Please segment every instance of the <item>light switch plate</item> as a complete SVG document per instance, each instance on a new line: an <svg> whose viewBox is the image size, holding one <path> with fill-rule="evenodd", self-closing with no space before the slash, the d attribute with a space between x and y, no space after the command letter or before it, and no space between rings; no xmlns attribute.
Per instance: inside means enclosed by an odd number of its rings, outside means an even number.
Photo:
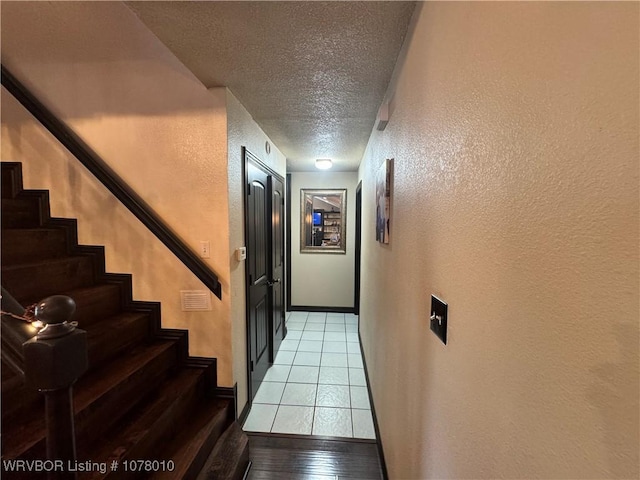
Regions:
<svg viewBox="0 0 640 480"><path fill-rule="evenodd" d="M430 324L430 328L446 346L447 342L447 332L448 310L448 304L444 302L432 294L431 299Z"/></svg>

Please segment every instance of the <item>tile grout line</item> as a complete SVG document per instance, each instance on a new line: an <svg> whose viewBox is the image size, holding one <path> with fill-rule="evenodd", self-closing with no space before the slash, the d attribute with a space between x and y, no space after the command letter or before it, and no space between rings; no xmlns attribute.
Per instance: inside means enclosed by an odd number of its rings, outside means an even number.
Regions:
<svg viewBox="0 0 640 480"><path fill-rule="evenodd" d="M274 434L273 429L275 425L275 421L277 417L278 412L280 408L280 404L278 404L276 410L276 412L273 419L271 423L271 426L269 432Z"/></svg>
<svg viewBox="0 0 640 480"><path fill-rule="evenodd" d="M318 367L318 376L315 383L307 383L305 384L315 386L315 393L312 410L311 434L315 426L315 414L318 410L317 404L320 384L319 381L319 374L322 367L322 360L326 354L334 355L334 352L328 352L324 351L324 341L331 341L326 338L327 330L327 318L325 314L322 330L306 330L307 326L312 325L309 321L309 316L307 315L300 331L301 338L297 339L298 341L296 349L292 351L293 355L292 363L288 365L289 367L289 373L285 381L285 389L288 384L299 384L304 385L305 383L294 382L290 382L292 370L294 366L306 366L304 365L295 365L295 361L298 353L317 353L315 352L303 352L300 348L300 342L302 342L302 335L307 331L311 332L313 331L322 332L322 339L313 341L318 341L321 345L320 356L320 365L309 365L309 367ZM348 348L348 343L346 328L346 317L343 323L339 324L345 327L343 340L339 340L339 342L344 344L346 348L344 353L347 365L346 366L348 382L347 383L349 403L348 411L350 412L351 420L351 437L355 438L354 434L353 403L351 388L352 388L350 370L352 368L358 368L358 366L351 367ZM276 413L271 429L272 432L275 423L275 418L283 405L284 391L277 406ZM330 386L341 386L338 384L326 384ZM363 353L358 349L360 357ZM334 406L336 409L342 407ZM337 342L338 340L332 340Z"/></svg>
<svg viewBox="0 0 640 480"><path fill-rule="evenodd" d="M352 433L351 438L355 438L355 431L353 415L353 405L351 391L351 387L350 377L349 379L349 384L348 388L349 394L349 399L351 423L351 427L352 427L351 431ZM349 360L349 357L347 355L347 362L348 368L350 364Z"/></svg>
<svg viewBox="0 0 640 480"><path fill-rule="evenodd" d="M315 386L316 394L314 398L313 407L312 417L311 428L310 434L313 435L315 423L315 416L317 405L317 399L319 384L320 366L318 366L318 376L316 380ZM322 337L321 344L324 345L324 327L322 333ZM321 347L320 358L320 364L322 360L323 351L323 347ZM326 316L325 321L326 323Z"/></svg>
<svg viewBox="0 0 640 480"><path fill-rule="evenodd" d="M322 333L321 347L320 364L318 367L318 376L316 386L316 398L314 402L314 408L312 422L312 427L311 434L313 435L315 424L316 414L318 406L317 404L318 398L318 392L320 384L320 372L322 360L324 353L324 346L326 327L326 314L325 317L324 327Z"/></svg>

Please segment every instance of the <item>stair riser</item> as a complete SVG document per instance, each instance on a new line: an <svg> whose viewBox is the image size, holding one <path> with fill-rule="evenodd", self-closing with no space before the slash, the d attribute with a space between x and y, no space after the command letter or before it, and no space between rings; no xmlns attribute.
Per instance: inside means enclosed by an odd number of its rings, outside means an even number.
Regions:
<svg viewBox="0 0 640 480"><path fill-rule="evenodd" d="M222 440L233 410L228 400L212 400L208 395L216 385L215 362L197 358L187 360L188 341L184 331L160 329L160 304L132 301L131 276L123 274L106 274L104 268L104 248L77 245L77 228L75 220L50 218L49 192L39 190L23 190L20 164L2 163L2 283L19 302L26 306L53 294L67 294L75 300L77 308L73 320L88 332L90 370L74 384L75 431L80 460L104 461L110 454L120 459L176 459L176 470L169 478L195 478L216 443ZM3 406L2 459L15 458L30 460L46 458L44 406L43 396L4 374L2 396ZM2 478L46 478L46 473L25 472L18 474L2 472ZM129 477L120 469L109 478L136 478L144 476L136 473ZM97 472L78 474L79 479L106 477Z"/></svg>
<svg viewBox="0 0 640 480"><path fill-rule="evenodd" d="M76 311L71 319L77 321L80 328L85 328L92 324L109 317L115 315L121 311L122 300L121 295L121 290L119 285L103 285L98 288L93 288L89 290L78 290L71 294L73 299L76 303Z"/></svg>
<svg viewBox="0 0 640 480"><path fill-rule="evenodd" d="M39 392L23 383L9 390L2 390L2 421L3 425L7 425L9 421L14 421L24 415L32 415L34 411L43 414L44 412L44 397Z"/></svg>
<svg viewBox="0 0 640 480"><path fill-rule="evenodd" d="M249 451L248 438L237 422L233 422L227 429L216 444L211 454L211 457L201 474L196 478L214 478L217 480L242 480L244 474L249 461ZM187 479L186 475L181 478Z"/></svg>
<svg viewBox="0 0 640 480"><path fill-rule="evenodd" d="M145 366L134 373L123 382L115 386L92 404L80 412L76 411L75 420L76 444L93 443L99 439L127 413L136 403L131 400L139 401L155 389L165 378L170 370L176 366L177 361L175 348L170 348L148 362ZM22 451L19 458L28 459L46 459L46 442L44 436L38 441Z"/></svg>
<svg viewBox="0 0 640 480"><path fill-rule="evenodd" d="M12 162L2 162L1 175L1 192L2 198L14 198L22 189L22 166L20 163Z"/></svg>
<svg viewBox="0 0 640 480"><path fill-rule="evenodd" d="M28 198L19 197L10 199L2 198L2 228L35 228L41 225L41 221L40 208L37 199L33 198Z"/></svg>
<svg viewBox="0 0 640 480"><path fill-rule="evenodd" d="M228 425L227 421L220 421L216 426L211 432L211 433L207 440L196 456L193 462L189 466L182 476L182 480L195 480L206 462L208 457L218 441L224 433L225 429Z"/></svg>
<svg viewBox="0 0 640 480"><path fill-rule="evenodd" d="M217 442L221 441L222 437L230 422L231 404L227 404L225 408L217 412L214 416L208 417L198 430L184 430L178 438L185 445L192 443L188 448L177 452L175 458L177 467L174 472L157 472L150 477L156 480L171 480L175 478L186 479L195 479L201 471ZM171 450L165 450L162 458L172 458ZM206 412L205 402L199 411ZM198 425L198 420L194 423Z"/></svg>
<svg viewBox="0 0 640 480"><path fill-rule="evenodd" d="M101 438L98 445L79 445L78 457L82 459L92 459L110 463L115 460L121 462L125 459L138 459L142 458L167 460L172 458L161 454L156 443L155 448L150 447L149 442L150 438L161 439L164 445L175 438L170 439L157 435L158 431L167 430L166 424L182 429L186 423L185 415L190 411L198 411L194 396L202 395L205 377L203 369L197 368L182 369L175 376L169 380L147 400L144 408L137 407L121 420L117 435L111 435ZM88 479L94 480L105 478L95 473L87 476ZM175 415L179 409L182 413Z"/></svg>
<svg viewBox="0 0 640 480"><path fill-rule="evenodd" d="M235 463L235 468L230 469L229 476L229 480L243 480L244 476L249 464L250 460L250 455L248 439L247 441L246 439L243 445L238 446L239 450L237 459ZM223 480L222 478L219 480Z"/></svg>
<svg viewBox="0 0 640 480"><path fill-rule="evenodd" d="M39 264L32 264L21 266L2 268L3 285L19 302L25 305L32 301L36 302L48 296L89 285L94 282L94 272L95 266L93 257L88 256L75 256Z"/></svg>
<svg viewBox="0 0 640 480"><path fill-rule="evenodd" d="M92 335L90 325L88 330L89 338L89 345L88 352L90 368L97 368L107 360L115 357L121 353L148 339L150 335L150 319L147 315L141 314L133 318L125 324L120 324L115 328L105 331L101 329L99 335Z"/></svg>
<svg viewBox="0 0 640 480"><path fill-rule="evenodd" d="M150 335L150 320L147 315L141 314L135 316L124 325L119 324L117 328L98 335L93 335L90 328L88 332L88 343L89 369L91 370L101 366L107 360L114 357L148 339ZM3 387L2 396L2 413L3 423L10 422L19 416L35 410L43 411L42 401L43 395L22 383L10 389Z"/></svg>
<svg viewBox="0 0 640 480"><path fill-rule="evenodd" d="M103 435L134 406L136 402L142 399L159 386L169 373L178 363L177 349L175 345L155 358L133 374L125 381L114 387L89 407L76 415L76 438L78 443L92 443Z"/></svg>
<svg viewBox="0 0 640 480"><path fill-rule="evenodd" d="M46 230L42 229L25 230L11 229L7 229L2 235L2 261L4 266L14 265L24 263L31 263L42 260L64 257L68 254L66 234L63 230L57 229Z"/></svg>
<svg viewBox="0 0 640 480"><path fill-rule="evenodd" d="M175 403L158 417L158 420L154 423L152 427L140 441L131 448L127 449L127 454L120 460L154 459L157 460L170 460L159 455L158 445L164 445L170 442L177 435L192 411L197 407L198 399L203 395L204 387L201 380L191 389L180 395ZM111 480L140 478L139 473L133 472L124 472L124 469L117 472L112 472L106 477Z"/></svg>

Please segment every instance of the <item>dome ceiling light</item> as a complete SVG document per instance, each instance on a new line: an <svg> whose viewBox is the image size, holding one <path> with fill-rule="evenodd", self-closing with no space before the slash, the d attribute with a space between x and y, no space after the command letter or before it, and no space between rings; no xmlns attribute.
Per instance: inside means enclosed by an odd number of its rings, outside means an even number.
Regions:
<svg viewBox="0 0 640 480"><path fill-rule="evenodd" d="M316 169L317 168L321 170L326 170L331 168L332 166L332 161L329 159L317 159L315 162Z"/></svg>

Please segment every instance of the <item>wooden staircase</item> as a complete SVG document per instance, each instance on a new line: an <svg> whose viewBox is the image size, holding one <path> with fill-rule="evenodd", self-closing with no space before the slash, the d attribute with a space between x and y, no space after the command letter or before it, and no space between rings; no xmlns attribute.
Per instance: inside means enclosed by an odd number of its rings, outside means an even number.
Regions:
<svg viewBox="0 0 640 480"><path fill-rule="evenodd" d="M246 437L234 419L233 399L216 398L216 359L188 357L188 337L186 331L161 329L159 303L133 301L130 275L105 273L104 247L77 245L76 220L50 218L48 191L23 190L20 163L2 163L2 284L22 305L27 306L54 294L68 295L76 301L77 309L73 318L88 335L89 370L73 388L78 462L119 462L118 470L79 472L78 478L207 478L221 480L242 478L248 463L248 445ZM23 385L17 374L2 364L2 459L45 459L45 425L43 396ZM124 472L124 460L153 460L174 462L172 471L143 472ZM2 478L44 478L45 474L8 472L2 463Z"/></svg>

